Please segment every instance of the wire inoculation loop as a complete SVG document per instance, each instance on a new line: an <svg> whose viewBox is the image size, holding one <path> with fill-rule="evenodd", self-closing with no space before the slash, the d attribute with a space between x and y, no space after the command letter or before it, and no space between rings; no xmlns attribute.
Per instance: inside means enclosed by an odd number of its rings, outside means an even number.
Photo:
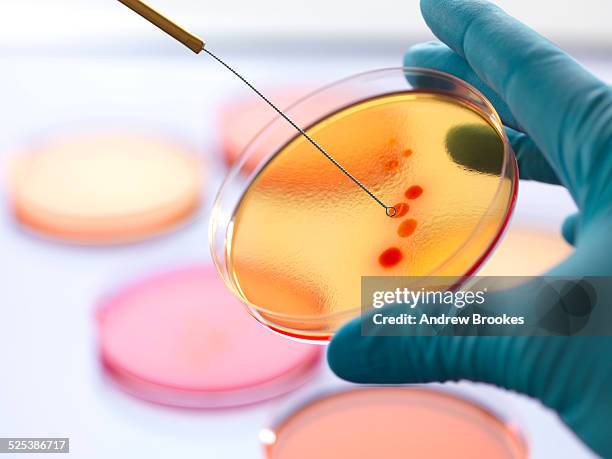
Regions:
<svg viewBox="0 0 612 459"><path fill-rule="evenodd" d="M380 205L384 208L387 216L392 217L396 215L397 211L395 207L385 205L380 199L349 172L327 152L299 126L264 95L240 74L234 69L204 46L203 51L209 55L231 72L249 87L272 108L293 127L317 149L321 153L359 187Z"/></svg>
<svg viewBox="0 0 612 459"><path fill-rule="evenodd" d="M318 150L350 179L380 205L384 208L387 215L392 217L396 212L394 208L387 206L329 154L301 128L258 90L240 74L221 59L206 48L206 42L175 23L165 16L151 7L142 0L118 0L150 22L186 46L192 51L198 54L203 51L224 66L249 87L304 137Z"/></svg>

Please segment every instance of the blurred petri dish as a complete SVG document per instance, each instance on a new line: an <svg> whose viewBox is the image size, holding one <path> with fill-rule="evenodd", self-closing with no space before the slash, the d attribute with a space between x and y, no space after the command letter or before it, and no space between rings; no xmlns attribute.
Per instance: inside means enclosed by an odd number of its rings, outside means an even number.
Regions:
<svg viewBox="0 0 612 459"><path fill-rule="evenodd" d="M473 274L482 264L500 238L512 212L518 187L516 162L499 119L490 103L474 88L452 76L430 70L403 68L368 72L341 81L312 94L291 107L287 113L352 174L384 202L396 208L396 216L389 219L384 209L279 117L258 135L229 173L217 196L211 221L210 243L215 264L226 284L247 305L252 315L275 331L300 339L325 341L346 321L360 314L362 276L442 276L459 281ZM253 171L248 163L255 155L259 162ZM279 145L280 132L292 139Z"/></svg>
<svg viewBox="0 0 612 459"><path fill-rule="evenodd" d="M308 380L318 367L321 355L321 347L287 340L266 330L244 313L244 307L226 289L212 266L193 266L156 275L130 285L102 300L97 316L97 322L100 356L107 371L124 390L142 399L167 405L196 408L213 408L243 405L271 398L293 390Z"/></svg>
<svg viewBox="0 0 612 459"><path fill-rule="evenodd" d="M36 232L53 238L82 243L120 243L141 239L161 233L184 221L196 211L200 204L203 174L203 164L195 155L181 146L165 139L132 134L109 133L67 137L45 145L17 159L11 179L12 204L15 216L23 225Z"/></svg>
<svg viewBox="0 0 612 459"><path fill-rule="evenodd" d="M564 260L572 252L572 248L562 237L558 232L551 231L513 224L509 229L491 257L484 265L479 272L479 276L536 276L542 274Z"/></svg>
<svg viewBox="0 0 612 459"><path fill-rule="evenodd" d="M266 459L348 458L433 459L440 458L471 459L479 457L494 459L528 458L526 445L516 429L489 410L473 402L447 392L423 388L375 387L349 390L321 397L301 407L272 427L260 432Z"/></svg>
<svg viewBox="0 0 612 459"><path fill-rule="evenodd" d="M274 119L277 114L271 107L254 94L245 93L242 97L227 103L221 110L219 118L218 130L220 138L220 145L227 165L233 165L238 159L252 139L270 122ZM271 89L263 92L281 109L289 106L312 91L305 86L301 87ZM261 150L252 154L245 165L250 170L254 169L263 157L267 154L267 150ZM288 141L293 135L289 133L289 137L282 137L278 139L279 145Z"/></svg>

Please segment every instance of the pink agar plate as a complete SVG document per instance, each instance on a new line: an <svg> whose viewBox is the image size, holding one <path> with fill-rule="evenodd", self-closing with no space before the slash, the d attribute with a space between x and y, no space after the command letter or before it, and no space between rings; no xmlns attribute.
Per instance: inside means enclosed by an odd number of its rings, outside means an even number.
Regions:
<svg viewBox="0 0 612 459"><path fill-rule="evenodd" d="M98 311L97 322L100 353L104 365L114 379L128 392L146 400L168 405L196 408L214 408L248 404L281 395L299 387L316 371L322 352L320 347L291 341L268 331L246 314L241 303L228 291L211 266L195 266L152 276L129 286L103 300Z"/></svg>

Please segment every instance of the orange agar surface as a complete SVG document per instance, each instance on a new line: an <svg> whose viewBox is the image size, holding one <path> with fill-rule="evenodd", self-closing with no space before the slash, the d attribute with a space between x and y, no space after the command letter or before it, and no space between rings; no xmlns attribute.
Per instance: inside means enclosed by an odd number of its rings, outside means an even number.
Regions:
<svg viewBox="0 0 612 459"><path fill-rule="evenodd" d="M356 458L413 459L472 459L477 458L518 459L528 457L527 447L516 430L490 412L476 404L445 392L422 388L380 387L350 390L322 397L303 406L269 431L272 435L261 436L274 440L264 444L266 459L333 459Z"/></svg>
<svg viewBox="0 0 612 459"><path fill-rule="evenodd" d="M407 196L411 199L410 216L418 225L387 217L383 209L301 136L296 136L276 151L253 178L235 209L226 242L228 275L237 293L261 322L281 332L310 339L327 339L338 326L360 310L360 288L362 276L422 276L426 275L457 276L470 272L480 261L498 234L511 207L514 185L512 177L491 173L492 167L480 171L479 155L504 158L503 142L498 133L481 114L459 100L438 94L405 92L372 98L340 110L306 128L307 132L354 176L386 203L403 202ZM461 153L452 155L447 149L450 132ZM394 160L399 162L394 172L385 171L385 165ZM401 153L409 149L420 154L407 157ZM484 135L489 142L472 143ZM398 250L386 253L390 247Z"/></svg>

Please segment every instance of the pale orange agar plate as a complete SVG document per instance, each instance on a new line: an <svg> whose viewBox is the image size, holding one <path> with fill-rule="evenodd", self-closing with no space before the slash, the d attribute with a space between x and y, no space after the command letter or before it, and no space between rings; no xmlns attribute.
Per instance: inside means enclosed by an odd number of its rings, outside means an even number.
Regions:
<svg viewBox="0 0 612 459"><path fill-rule="evenodd" d="M503 239L493 253L491 257L478 272L478 276L534 276L541 275L565 259L572 251L572 247L564 240L559 232L523 226L517 223L510 226Z"/></svg>
<svg viewBox="0 0 612 459"><path fill-rule="evenodd" d="M265 457L269 459L340 459L357 458L412 459L473 459L477 458L498 459L526 458L528 454L526 446L518 432L509 424L490 411L473 402L447 392L420 387L369 387L349 390L323 396L299 408L275 426L260 432L260 438L264 445Z"/></svg>
<svg viewBox="0 0 612 459"><path fill-rule="evenodd" d="M45 145L18 158L13 169L10 183L13 210L16 217L22 224L38 233L58 239L82 243L118 243L141 239L161 233L180 223L193 214L200 204L203 173L202 162L188 150L172 142L159 138L128 134L99 134L65 138Z"/></svg>

